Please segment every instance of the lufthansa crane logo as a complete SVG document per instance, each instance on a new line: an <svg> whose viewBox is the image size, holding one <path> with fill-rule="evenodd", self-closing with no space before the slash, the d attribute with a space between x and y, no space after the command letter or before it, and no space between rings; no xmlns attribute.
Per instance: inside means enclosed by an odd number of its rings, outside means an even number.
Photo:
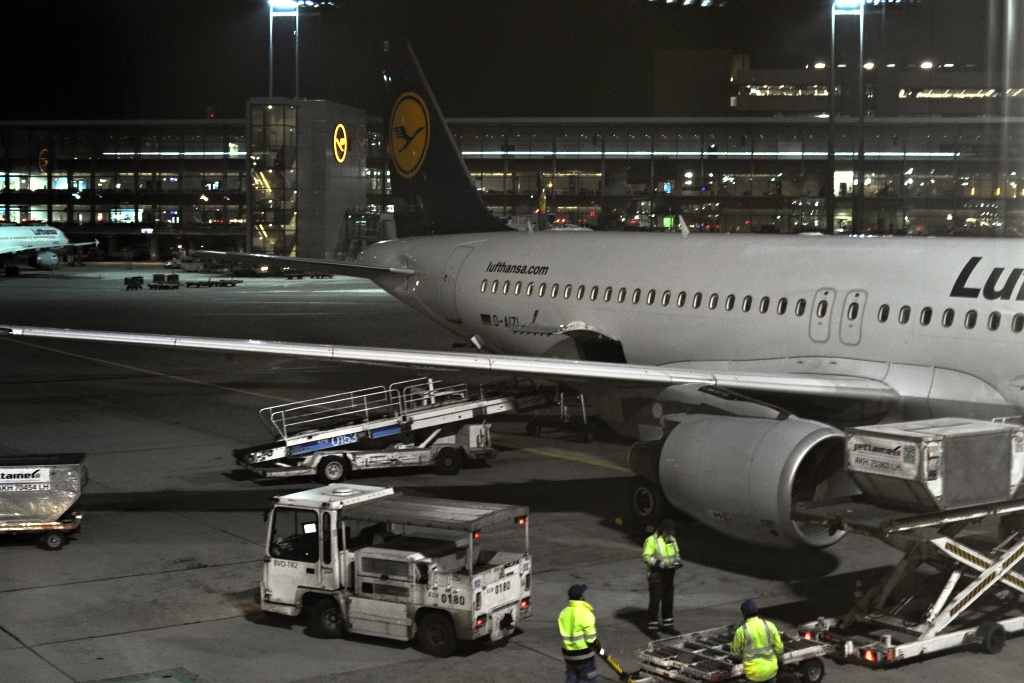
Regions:
<svg viewBox="0 0 1024 683"><path fill-rule="evenodd" d="M338 123L334 132L334 155L338 163L344 163L348 153L348 142L347 129L343 123Z"/></svg>
<svg viewBox="0 0 1024 683"><path fill-rule="evenodd" d="M411 178L419 171L425 159L430 136L430 121L425 102L417 93L406 92L397 99L391 114L389 140L389 150L397 172L404 178Z"/></svg>

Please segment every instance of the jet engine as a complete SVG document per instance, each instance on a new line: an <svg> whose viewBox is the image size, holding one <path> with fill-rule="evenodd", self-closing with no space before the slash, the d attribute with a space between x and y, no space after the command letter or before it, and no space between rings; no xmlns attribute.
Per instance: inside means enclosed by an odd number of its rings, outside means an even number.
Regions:
<svg viewBox="0 0 1024 683"><path fill-rule="evenodd" d="M772 416L701 414L676 414L663 416L662 423L668 430L663 440L636 443L629 454L629 465L639 476L629 505L636 516L656 523L668 504L730 537L764 545L790 547L809 546L818 548L828 546L842 538L843 532L830 533L827 529L794 522L789 518L793 504L850 494L857 490L844 470L844 433L823 423L806 420L779 411Z"/></svg>
<svg viewBox="0 0 1024 683"><path fill-rule="evenodd" d="M59 256L53 252L49 251L42 251L29 258L28 264L36 269L45 270L53 270L59 262Z"/></svg>

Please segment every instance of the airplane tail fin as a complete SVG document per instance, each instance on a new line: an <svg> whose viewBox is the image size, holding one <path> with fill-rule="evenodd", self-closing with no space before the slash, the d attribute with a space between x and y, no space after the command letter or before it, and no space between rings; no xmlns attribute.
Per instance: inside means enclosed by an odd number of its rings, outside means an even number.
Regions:
<svg viewBox="0 0 1024 683"><path fill-rule="evenodd" d="M504 231L512 230L489 211L482 200L408 42L404 40L391 40L384 44L384 113L386 149L392 173L391 184L395 202L395 226L398 237Z"/></svg>

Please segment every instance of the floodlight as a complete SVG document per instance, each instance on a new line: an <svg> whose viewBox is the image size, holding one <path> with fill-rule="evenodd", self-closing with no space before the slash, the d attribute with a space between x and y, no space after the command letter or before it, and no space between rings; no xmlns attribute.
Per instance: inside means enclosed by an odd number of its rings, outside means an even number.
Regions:
<svg viewBox="0 0 1024 683"><path fill-rule="evenodd" d="M864 0L834 0L833 5L833 13L837 15L859 15L863 13Z"/></svg>

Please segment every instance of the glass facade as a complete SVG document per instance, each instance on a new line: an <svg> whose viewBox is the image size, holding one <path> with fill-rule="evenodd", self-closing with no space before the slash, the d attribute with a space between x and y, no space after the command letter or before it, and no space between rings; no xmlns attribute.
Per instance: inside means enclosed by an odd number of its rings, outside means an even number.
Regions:
<svg viewBox="0 0 1024 683"><path fill-rule="evenodd" d="M263 253L294 256L297 245L298 211L299 205L298 140L299 134L296 107L283 101L279 103L251 107L249 124L251 187L250 214L252 218L252 250Z"/></svg>

